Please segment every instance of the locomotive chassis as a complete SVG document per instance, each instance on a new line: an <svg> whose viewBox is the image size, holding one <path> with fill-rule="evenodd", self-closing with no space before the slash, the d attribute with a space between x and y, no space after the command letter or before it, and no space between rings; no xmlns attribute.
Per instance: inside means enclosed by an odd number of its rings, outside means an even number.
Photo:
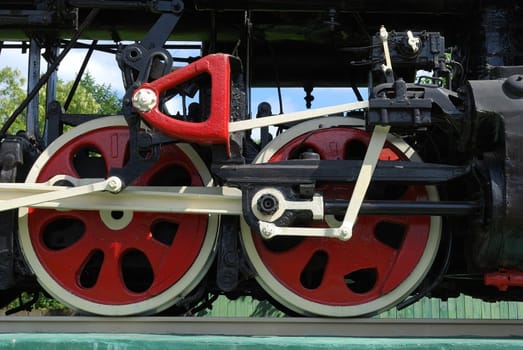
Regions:
<svg viewBox="0 0 523 350"><path fill-rule="evenodd" d="M365 1L282 2L276 1L127 1L68 0L3 2L0 12L0 36L6 40L21 40L20 49L29 45L34 59L43 47L49 51L63 48L61 55L49 55L51 69L39 79L33 77L30 95L5 123L0 157L2 166L2 211L0 286L4 305L21 292L39 290L42 279L18 244L18 225L26 226L28 209L21 209L17 219L16 208L64 208L71 210L142 211L223 215L215 239L216 258L205 262L204 275L196 277L173 299L142 310L108 308L108 314L153 313L166 309L181 314L208 300L207 294L230 296L254 295L292 312L330 316L357 316L378 312L399 303L401 308L426 295L445 298L463 293L487 300L521 300L523 256L520 252L521 210L521 128L517 119L523 109L523 44L520 39L522 11L518 2L438 1ZM441 235L426 268L400 296L376 306L338 314L327 299L325 308L308 307L307 291L287 299L265 279L241 246L239 232L272 238L276 235L351 241L345 227L316 228L314 222L329 218L356 215L388 215L441 218L442 224L424 224L439 227ZM102 116L68 116L54 100L46 115L47 137L38 138L37 115L28 111L26 137L7 135L7 128L34 99L38 90L53 76L62 56L75 47L83 47L78 39L140 40L133 44L92 44L92 48L114 52L123 76L125 90L122 113L128 129L129 154L125 164L110 168L106 179L78 179L62 174L43 185L20 182L44 182L33 166L40 151L60 154L62 147L48 151L61 133L62 124L82 125L81 121ZM351 159L337 160L323 159L320 151L300 150L302 159L271 160L274 152L268 148L251 164L246 149L246 130L277 124L289 129L280 150L291 144L290 129L303 119L311 129L298 135L329 127L358 127L369 142L383 139ZM370 101L249 120L251 87L274 86L303 86L310 105L314 87L351 87L360 99L357 87L368 86ZM198 151L183 151L203 160L196 167L200 174L208 170L216 186L171 187L165 194L151 188L133 188L132 184L158 163L162 146L190 142ZM170 96L189 94L190 83L198 86L204 120L177 119L165 113L160 102ZM173 58L168 49L170 40L201 40L203 57L187 59L189 66L172 71ZM328 198L316 192L322 183L341 183L364 189L360 204L350 198ZM399 146L391 148L398 158L393 162L377 159L389 132L413 148L423 163L408 160ZM414 200L388 194L381 186L422 186ZM49 293L84 312L104 313L103 307L83 308L56 292ZM315 122L305 120L344 112L351 123L336 120ZM414 82L417 70L433 70L433 76ZM380 25L395 29L384 40ZM315 290L319 279L304 289ZM117 128L123 123L115 121L110 127ZM373 169L364 175L362 166ZM365 137L354 131L355 139Z"/></svg>

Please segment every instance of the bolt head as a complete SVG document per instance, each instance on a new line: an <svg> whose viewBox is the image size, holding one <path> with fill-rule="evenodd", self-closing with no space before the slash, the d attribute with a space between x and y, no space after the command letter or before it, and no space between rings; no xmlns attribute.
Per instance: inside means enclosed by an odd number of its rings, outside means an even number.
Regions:
<svg viewBox="0 0 523 350"><path fill-rule="evenodd" d="M349 228L343 226L341 227L340 228L339 235L339 239L343 241L345 241L349 240L352 236L352 230Z"/></svg>
<svg viewBox="0 0 523 350"><path fill-rule="evenodd" d="M134 108L141 112L148 112L152 110L156 106L157 100L156 93L151 89L146 88L142 88L137 91L134 95L132 99L132 104Z"/></svg>
<svg viewBox="0 0 523 350"><path fill-rule="evenodd" d="M266 239L268 239L272 237L273 233L272 231L266 228L262 228L260 231L260 234Z"/></svg>
<svg viewBox="0 0 523 350"><path fill-rule="evenodd" d="M515 74L517 75L513 75L506 79L506 80L503 84L503 88L506 94L512 97L518 98L522 98L523 96L523 75L519 74Z"/></svg>
<svg viewBox="0 0 523 350"><path fill-rule="evenodd" d="M107 183L106 188L106 189L111 192L116 193L122 190L122 181L118 178L112 177L112 179L111 177Z"/></svg>
<svg viewBox="0 0 523 350"><path fill-rule="evenodd" d="M279 204L277 198L271 194L264 194L258 199L257 203L257 207L260 212L266 215L271 215L275 213L279 208Z"/></svg>

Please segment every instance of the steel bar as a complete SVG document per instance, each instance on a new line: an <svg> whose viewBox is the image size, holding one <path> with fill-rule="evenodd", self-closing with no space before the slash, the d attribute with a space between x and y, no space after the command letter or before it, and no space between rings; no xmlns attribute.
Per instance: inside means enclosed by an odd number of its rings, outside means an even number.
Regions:
<svg viewBox="0 0 523 350"><path fill-rule="evenodd" d="M69 6L81 8L88 8L111 9L136 9L140 10L143 9L147 9L149 6L148 2L140 1L111 1L89 0L68 0L67 2Z"/></svg>
<svg viewBox="0 0 523 350"><path fill-rule="evenodd" d="M30 46L28 58L28 75L27 94L28 96L32 95L32 98L29 99L27 103L26 130L29 135L39 137L40 135L38 124L38 112L39 98L38 94L30 94L37 89L40 73L40 68L41 60L40 62L41 48L37 40L33 38L30 42ZM49 78L54 72L49 75Z"/></svg>
<svg viewBox="0 0 523 350"><path fill-rule="evenodd" d="M322 160L318 161L302 160L292 160L272 163L251 164L243 165L225 165L212 170L228 184L271 184L280 184L285 183L290 184L311 183L317 181L348 182L355 182L363 162L356 160ZM470 173L470 165L461 166L405 161L379 161L372 178L372 182L383 182L429 184L443 183Z"/></svg>
<svg viewBox="0 0 523 350"><path fill-rule="evenodd" d="M24 196L19 196L15 198L0 200L0 211L16 209L21 207L34 206L41 203L51 202L83 195L85 194L94 193L102 191L110 191L114 193L118 192L122 189L122 184L120 179L116 177L110 177L110 178L98 182L76 187L67 187L60 191L50 191Z"/></svg>
<svg viewBox="0 0 523 350"><path fill-rule="evenodd" d="M94 192L86 193L76 197L58 199L49 199L48 201L31 204L32 207L66 210L107 210L180 213L203 214L221 214L238 215L242 213L241 198L241 193L238 189L225 187L138 187L130 186L118 194L106 192ZM55 192L59 197L63 191L63 196L67 196L68 191L76 189L62 186L51 186L43 184L6 184L0 183L0 203L11 204L22 197L26 198L47 195L51 198ZM30 205L24 202L25 207Z"/></svg>
<svg viewBox="0 0 523 350"><path fill-rule="evenodd" d="M255 128L282 124L305 120L317 117L340 114L344 112L368 108L368 101L363 101L361 102L357 102L339 105L308 110L261 118L238 121L229 123L229 132L235 132Z"/></svg>
<svg viewBox="0 0 523 350"><path fill-rule="evenodd" d="M480 203L472 201L457 202L449 201L386 201L371 200L364 201L359 214L370 215L425 215L448 216L459 216L476 214L481 207ZM325 201L324 206L325 214L338 215L343 215L347 209L348 201Z"/></svg>
<svg viewBox="0 0 523 350"><path fill-rule="evenodd" d="M413 337L417 338L450 337L492 337L496 338L509 337L523 337L523 320L480 320L406 319L336 319L314 318L279 318L195 317L137 317L125 318L103 317L21 317L11 316L0 318L0 333L83 333L126 334L157 334L202 335L259 336L305 336L310 337L321 336L364 337Z"/></svg>
<svg viewBox="0 0 523 350"><path fill-rule="evenodd" d="M70 90L66 100L63 106L64 110L67 111L72 100L79 85L84 73L86 68L95 49L98 42L98 40L93 40L91 44L88 49L80 68L77 74L73 84Z"/></svg>

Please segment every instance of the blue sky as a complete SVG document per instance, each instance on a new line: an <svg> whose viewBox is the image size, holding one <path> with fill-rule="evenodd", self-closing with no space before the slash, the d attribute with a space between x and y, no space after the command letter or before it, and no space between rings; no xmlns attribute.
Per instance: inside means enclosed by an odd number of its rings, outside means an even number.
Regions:
<svg viewBox="0 0 523 350"><path fill-rule="evenodd" d="M120 71L113 54L95 51L88 65L87 69L95 79L97 83L109 85L121 96L124 92ZM318 88L313 90L314 101L312 103L312 108L317 108L356 101L351 88ZM87 50L74 49L69 53L59 67L57 76L64 81L74 80ZM304 90L300 88L282 88L283 112L289 113L306 109L304 100L305 94ZM260 102L265 101L270 103L274 114L280 114L277 88L259 88L253 89L251 98L252 114L256 114L257 106ZM24 76L27 70L28 54L22 54L21 50L9 49L3 49L0 54L0 69L7 66L19 69ZM191 50L173 52L175 56L197 56L199 51ZM46 67L46 63L43 59L41 63L42 73ZM362 95L366 96L366 91L362 91Z"/></svg>

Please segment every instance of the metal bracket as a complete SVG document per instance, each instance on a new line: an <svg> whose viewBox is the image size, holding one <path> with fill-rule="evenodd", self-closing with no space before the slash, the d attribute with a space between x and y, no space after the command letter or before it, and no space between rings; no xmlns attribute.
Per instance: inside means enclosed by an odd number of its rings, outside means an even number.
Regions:
<svg viewBox="0 0 523 350"><path fill-rule="evenodd" d="M375 90L375 97L369 99L369 109L366 121L368 127L378 124L384 124L404 128L426 126L431 124L431 118L432 100L419 95L409 96L409 86L401 77L392 84L385 84L378 86ZM389 96L394 93L394 97Z"/></svg>
<svg viewBox="0 0 523 350"><path fill-rule="evenodd" d="M216 283L219 289L226 292L232 291L237 287L239 280L240 264L241 260L238 248L238 241L239 223L237 217L231 216L223 216L221 219L221 229L216 261L217 265L216 279Z"/></svg>
<svg viewBox="0 0 523 350"><path fill-rule="evenodd" d="M158 19L145 36L141 42L126 46L117 53L116 58L119 66L123 73L124 87L127 89L126 98L129 98L133 91L142 84L159 78L172 70L173 62L171 54L166 50L163 47L181 17L180 13L164 13Z"/></svg>
<svg viewBox="0 0 523 350"><path fill-rule="evenodd" d="M183 8L183 2L179 0L155 2L157 11L164 12L151 28L140 43L127 46L117 53L116 58L123 75L123 82L126 89L123 106L123 113L129 128L129 160L123 168L111 169L110 175L117 176L123 180L125 186L129 185L146 170L156 163L159 157L159 146L152 144L150 135L141 130L140 116L133 108L133 95L138 87L143 84L160 78L168 74L173 69L173 59L170 53L163 47L180 19ZM143 157L141 153L148 153L149 157Z"/></svg>
<svg viewBox="0 0 523 350"><path fill-rule="evenodd" d="M352 235L352 230L357 218L367 190L369 186L382 149L391 126L381 126L377 125L374 129L356 184L341 226L337 228L307 228L285 227L279 227L272 223L263 221L259 221L259 229L262 236L267 239L277 236L298 236L321 237L332 237L345 241L350 239Z"/></svg>
<svg viewBox="0 0 523 350"><path fill-rule="evenodd" d="M163 133L177 139L205 144L229 144L229 132L228 128L231 111L231 61L234 57L223 54L213 54L204 57L187 66L180 68L175 71L152 82L143 84L140 88L135 91L132 97L133 106L145 121ZM205 74L210 75L212 89L210 105L211 109L207 119L197 123L175 119L163 113L161 109L160 95L173 88L192 79Z"/></svg>
<svg viewBox="0 0 523 350"><path fill-rule="evenodd" d="M276 222L287 210L296 211L310 211L312 215L312 220L322 220L324 216L324 209L323 197L318 194L314 195L311 200L294 201L286 200L284 194L276 188L263 188L254 194L251 199L250 208L255 217L263 222ZM268 200L271 204L264 205L261 203Z"/></svg>

